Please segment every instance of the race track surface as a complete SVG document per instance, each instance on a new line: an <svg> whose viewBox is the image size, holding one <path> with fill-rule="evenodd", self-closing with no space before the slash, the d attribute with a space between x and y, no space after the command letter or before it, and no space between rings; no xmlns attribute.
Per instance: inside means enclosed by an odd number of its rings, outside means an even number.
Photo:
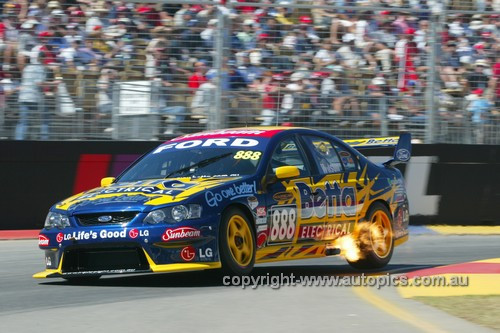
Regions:
<svg viewBox="0 0 500 333"><path fill-rule="evenodd" d="M223 286L221 276L211 271L174 274L119 276L108 276L91 285L71 285L60 279L34 280L31 275L44 269L43 253L38 248L36 240L0 241L0 319L2 332L48 332L53 330L77 332L311 332L347 331L352 332L383 332L400 331L413 332L428 331L479 332L487 330L411 300L402 300L392 288L381 288L380 294L384 299L429 323L431 328L416 325L383 311L364 299L354 287L283 287L278 290L266 286L255 289ZM413 235L407 243L397 248L391 262L384 272L399 273L429 267L497 257L499 253L500 236L469 236ZM341 257L329 257L322 259L306 260L262 265L255 268L255 275L273 275L286 274L322 276L360 274L348 266Z"/></svg>

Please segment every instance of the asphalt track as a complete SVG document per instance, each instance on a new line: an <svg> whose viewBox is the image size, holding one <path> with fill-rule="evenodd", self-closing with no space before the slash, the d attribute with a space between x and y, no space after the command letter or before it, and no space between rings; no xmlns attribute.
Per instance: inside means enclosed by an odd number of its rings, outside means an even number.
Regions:
<svg viewBox="0 0 500 333"><path fill-rule="evenodd" d="M394 331L417 332L487 332L488 330L419 303L410 299L402 299L392 287L373 291L366 288L340 287L283 287L278 290L269 287L247 288L223 286L221 276L209 271L174 274L120 276L106 277L91 285L71 285L59 279L37 280L31 278L32 274L43 269L43 257L36 240L0 241L0 332L48 332L54 330L76 332L325 332L341 331L354 332L390 332ZM411 235L409 242L397 248L390 265L383 272L399 273L422 268L490 258L499 256L500 236L457 236L429 234ZM287 274L324 276L360 273L353 270L339 257L329 257L325 259L293 261L259 266L255 270L256 275L272 275Z"/></svg>

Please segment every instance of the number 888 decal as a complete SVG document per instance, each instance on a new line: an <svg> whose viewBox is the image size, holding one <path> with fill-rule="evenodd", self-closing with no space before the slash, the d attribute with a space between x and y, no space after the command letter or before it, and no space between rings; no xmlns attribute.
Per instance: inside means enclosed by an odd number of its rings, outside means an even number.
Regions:
<svg viewBox="0 0 500 333"><path fill-rule="evenodd" d="M270 235L268 243L287 243L292 241L294 237L296 228L297 216L297 211L295 205L283 206L271 206L270 219L271 226L270 229Z"/></svg>

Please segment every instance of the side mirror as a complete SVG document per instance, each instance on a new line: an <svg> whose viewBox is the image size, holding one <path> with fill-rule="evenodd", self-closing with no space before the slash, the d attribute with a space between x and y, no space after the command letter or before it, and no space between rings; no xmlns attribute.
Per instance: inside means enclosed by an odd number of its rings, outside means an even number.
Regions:
<svg viewBox="0 0 500 333"><path fill-rule="evenodd" d="M283 167L278 167L275 172L276 178L279 179L283 179L292 178L296 177L300 175L300 170L295 166L281 166Z"/></svg>
<svg viewBox="0 0 500 333"><path fill-rule="evenodd" d="M105 187L110 185L115 181L115 177L106 177L101 179L101 187Z"/></svg>

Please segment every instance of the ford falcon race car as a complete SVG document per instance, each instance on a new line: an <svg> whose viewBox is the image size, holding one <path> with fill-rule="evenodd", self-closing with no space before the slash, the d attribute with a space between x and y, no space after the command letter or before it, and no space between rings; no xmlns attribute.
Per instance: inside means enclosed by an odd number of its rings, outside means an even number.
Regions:
<svg viewBox="0 0 500 333"><path fill-rule="evenodd" d="M106 274L169 272L222 268L232 274L249 274L255 264L296 259L315 258L342 253L341 239L352 237L357 244L360 255L355 258L345 257L352 266L362 269L380 268L388 263L395 247L408 239L409 207L402 174L394 165L409 161L411 152L410 134L404 133L398 138L367 139L343 141L331 135L310 129L282 127L258 127L211 131L181 136L164 143L140 158L116 178L103 178L100 187L76 195L55 204L50 210L39 236L39 248L45 252L46 269L34 275L35 278L60 277L70 280L94 279ZM354 148L371 146L396 146L393 158L381 165L373 163ZM363 223L370 228L358 228Z"/></svg>

